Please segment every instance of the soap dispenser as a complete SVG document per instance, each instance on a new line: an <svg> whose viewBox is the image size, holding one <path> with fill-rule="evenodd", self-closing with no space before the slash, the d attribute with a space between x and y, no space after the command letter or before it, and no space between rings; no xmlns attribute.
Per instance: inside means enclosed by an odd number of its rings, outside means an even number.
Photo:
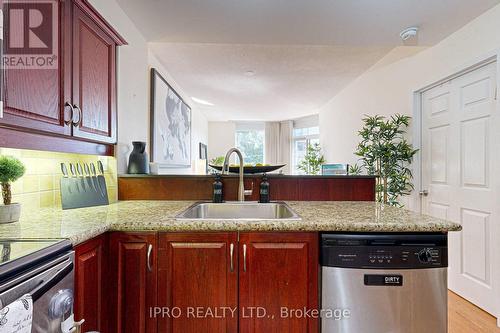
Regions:
<svg viewBox="0 0 500 333"><path fill-rule="evenodd" d="M213 202L216 203L222 203L223 201L223 184L221 180L221 176L220 174L216 174L214 183L213 184Z"/></svg>
<svg viewBox="0 0 500 333"><path fill-rule="evenodd" d="M269 189L270 185L267 179L267 177L265 173L264 172L260 186L260 203L268 203L270 202L270 198Z"/></svg>

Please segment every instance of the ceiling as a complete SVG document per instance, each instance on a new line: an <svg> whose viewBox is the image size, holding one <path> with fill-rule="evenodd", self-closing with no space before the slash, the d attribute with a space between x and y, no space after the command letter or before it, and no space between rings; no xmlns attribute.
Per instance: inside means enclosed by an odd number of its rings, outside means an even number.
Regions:
<svg viewBox="0 0 500 333"><path fill-rule="evenodd" d="M393 48L403 44L398 34L404 28L415 25L420 27L418 39L412 42L420 46L432 46L499 2L498 0L254 0L118 0L120 5L151 44L153 52L175 80L188 94L215 103L214 107L202 107L209 120L273 120L288 119L313 113L350 82L373 65ZM244 74L251 69L256 75L249 77Z"/></svg>
<svg viewBox="0 0 500 333"><path fill-rule="evenodd" d="M178 84L191 95L215 103L214 107L204 107L203 110L209 120L278 120L291 119L312 113L327 102L348 82L363 72L374 62L386 53L389 49L385 47L373 48L361 48L333 46L285 46L222 44L179 44L151 43L151 50L162 62ZM254 71L255 76L248 76L244 73L250 70Z"/></svg>

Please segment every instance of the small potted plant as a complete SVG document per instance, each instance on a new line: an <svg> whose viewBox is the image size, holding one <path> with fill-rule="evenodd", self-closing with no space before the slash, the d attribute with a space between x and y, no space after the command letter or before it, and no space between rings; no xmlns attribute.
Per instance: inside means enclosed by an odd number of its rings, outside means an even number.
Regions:
<svg viewBox="0 0 500 333"><path fill-rule="evenodd" d="M7 156L0 156L0 185L1 185L3 201L4 205L0 205L0 223L9 223L18 221L20 217L21 205L18 203L12 203L11 183L23 176L25 172L25 167L19 159Z"/></svg>
<svg viewBox="0 0 500 333"><path fill-rule="evenodd" d="M315 143L307 146L305 155L303 159L299 162L298 169L309 175L317 175L321 172L321 168L325 161L324 155L322 153L321 147L319 143Z"/></svg>

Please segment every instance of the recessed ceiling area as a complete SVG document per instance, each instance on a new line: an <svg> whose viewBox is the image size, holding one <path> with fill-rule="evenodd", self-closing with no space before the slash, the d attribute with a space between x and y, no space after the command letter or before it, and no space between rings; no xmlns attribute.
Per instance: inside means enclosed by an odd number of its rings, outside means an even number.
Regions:
<svg viewBox="0 0 500 333"><path fill-rule="evenodd" d="M150 48L180 86L191 95L213 103L213 107L200 106L209 120L258 120L267 121L292 119L313 113L327 102L350 81L365 71L375 62L389 51L387 47L369 48L330 46L301 46L214 44L189 44L151 43Z"/></svg>
<svg viewBox="0 0 500 333"><path fill-rule="evenodd" d="M414 26L418 27L418 35L410 44L419 47L432 46L493 6L499 4L499 0L332 0L118 0L120 5L151 44L152 51L177 83L191 96L213 103L211 107L198 105L210 120L278 120L295 118L313 113L332 98L349 83L376 63L395 47L404 45L399 35L403 29Z"/></svg>

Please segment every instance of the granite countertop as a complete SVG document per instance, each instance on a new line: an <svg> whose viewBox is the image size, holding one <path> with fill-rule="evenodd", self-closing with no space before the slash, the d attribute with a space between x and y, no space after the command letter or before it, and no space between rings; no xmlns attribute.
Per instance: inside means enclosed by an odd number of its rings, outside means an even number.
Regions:
<svg viewBox="0 0 500 333"><path fill-rule="evenodd" d="M404 209L386 206L371 202L288 202L292 209L301 216L301 220L278 221L274 220L207 220L203 221L185 220L180 221L175 219L176 215L194 203L190 201L123 201L107 206L84 208L64 211L60 209L43 209L35 211L24 210L20 221L12 224L0 225L0 239L23 238L69 238L75 245L107 231L277 231L335 231L358 232L441 232L461 230L461 225L424 215L414 213Z"/></svg>

